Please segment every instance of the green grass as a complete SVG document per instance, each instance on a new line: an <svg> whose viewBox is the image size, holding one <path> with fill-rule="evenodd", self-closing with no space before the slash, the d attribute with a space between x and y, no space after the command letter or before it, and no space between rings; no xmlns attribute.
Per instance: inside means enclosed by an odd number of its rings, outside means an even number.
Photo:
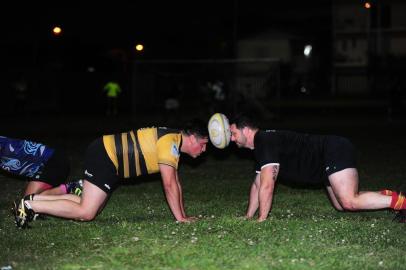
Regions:
<svg viewBox="0 0 406 270"><path fill-rule="evenodd" d="M9 213L10 204L23 187L24 183L1 175L0 208L0 267L10 265L15 269L406 269L406 244L405 224L392 223L393 214L388 211L341 213L334 210L322 189L300 189L279 184L276 191L273 208L269 219L263 223L241 220L247 206L248 190L252 180L252 162L248 159L232 155L217 159L210 155L199 164L186 163L182 166L180 173L184 188L187 214L200 216L199 222L189 224L179 224L175 222L166 204L158 176L151 177L133 185L123 185L114 193L103 212L92 222L83 223L50 217L46 219L33 222L31 229L21 230L16 228ZM390 134L378 145L359 137L361 188L366 189L394 188L406 180L406 162L402 155L405 144L403 135L392 138Z"/></svg>

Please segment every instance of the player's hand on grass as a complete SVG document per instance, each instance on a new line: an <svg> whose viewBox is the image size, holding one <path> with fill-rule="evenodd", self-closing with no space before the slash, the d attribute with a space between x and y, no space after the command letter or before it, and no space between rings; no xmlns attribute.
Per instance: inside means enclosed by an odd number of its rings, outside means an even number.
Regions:
<svg viewBox="0 0 406 270"><path fill-rule="evenodd" d="M257 220L258 223L264 222L266 220L266 216L265 218L261 217L260 216Z"/></svg>
<svg viewBox="0 0 406 270"><path fill-rule="evenodd" d="M199 218L194 216L189 216L191 217L186 217L186 218L189 222L193 222L198 221Z"/></svg>
<svg viewBox="0 0 406 270"><path fill-rule="evenodd" d="M237 219L243 221L248 221L253 219L253 217L245 215L243 216L238 216Z"/></svg>
<svg viewBox="0 0 406 270"><path fill-rule="evenodd" d="M185 217L180 220L178 220L178 222L183 223L190 223L194 222L198 220L198 218L193 216L188 216L190 217Z"/></svg>

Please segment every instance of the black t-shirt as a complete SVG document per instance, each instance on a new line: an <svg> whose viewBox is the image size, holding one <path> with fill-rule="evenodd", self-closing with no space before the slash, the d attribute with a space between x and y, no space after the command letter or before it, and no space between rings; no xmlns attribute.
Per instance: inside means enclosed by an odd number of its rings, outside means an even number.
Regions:
<svg viewBox="0 0 406 270"><path fill-rule="evenodd" d="M298 133L290 131L271 130L263 131L259 130L254 137L254 151L257 164L255 165L258 173L263 166L271 164L280 164L278 178L288 182L311 183L320 183L326 180L327 176L324 166L324 145L327 137L320 135L313 135Z"/></svg>

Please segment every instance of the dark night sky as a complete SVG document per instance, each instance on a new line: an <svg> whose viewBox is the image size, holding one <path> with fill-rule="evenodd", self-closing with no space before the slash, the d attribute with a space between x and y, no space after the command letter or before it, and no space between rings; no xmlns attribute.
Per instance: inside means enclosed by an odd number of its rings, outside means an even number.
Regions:
<svg viewBox="0 0 406 270"><path fill-rule="evenodd" d="M86 100L93 99L96 94L101 98L100 89L109 77L120 76L124 88L129 86L128 76L134 59L211 59L235 57L234 51L235 41L268 31L287 32L314 40L318 39L323 41L330 40L330 26L331 0L293 1L264 1L254 0L208 1L133 1L129 2L113 1L106 3L73 3L66 1L59 1L53 4L31 3L3 4L0 22L0 83L7 86L1 90L7 95L12 95L11 84L22 76L28 78L30 90L39 106L45 106L71 109L68 105L72 102L79 103L74 91L80 91L84 109ZM54 25L62 26L63 34L58 37L53 36L51 30ZM133 46L138 43L146 45L143 54L136 53ZM95 73L88 72L90 67L94 67ZM327 45L325 51L329 53Z"/></svg>
<svg viewBox="0 0 406 270"><path fill-rule="evenodd" d="M229 57L234 38L242 38L268 29L277 30L287 30L305 35L313 35L324 34L328 31L330 8L328 0L314 0L312 1L204 1L162 1L126 2L114 1L108 4L72 4L66 1L67 4L12 5L3 10L5 14L1 19L2 47L21 50L20 46L29 49L36 42L40 44L36 46L44 47L55 41L50 29L51 25L58 24L62 26L64 33L57 42L62 43L72 51L82 50L89 51L107 50L113 48L130 48L137 42L141 42L146 45L145 55L151 58L163 57L186 58Z"/></svg>

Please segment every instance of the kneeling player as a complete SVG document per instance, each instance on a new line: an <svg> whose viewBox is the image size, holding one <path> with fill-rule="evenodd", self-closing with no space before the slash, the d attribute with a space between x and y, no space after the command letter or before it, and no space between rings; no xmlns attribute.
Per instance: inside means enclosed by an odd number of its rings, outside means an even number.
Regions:
<svg viewBox="0 0 406 270"><path fill-rule="evenodd" d="M54 195L78 192L80 193L80 186L81 182L74 182L66 183L69 173L70 168L68 160L66 156L62 150L52 148L46 145L28 140L17 139L0 136L0 168L4 174L14 177L22 178L28 181L27 185L24 192L25 195L32 194L54 194Z"/></svg>
<svg viewBox="0 0 406 270"><path fill-rule="evenodd" d="M271 209L275 182L280 177L286 181L306 183L310 184L325 183L330 198L335 208L340 211L346 210L350 211L384 209L389 208L399 211L399 220L404 222L406 218L402 214L406 208L406 194L394 192L358 192L358 176L353 145L345 138L336 136L313 135L281 130L260 130L253 120L246 116L241 115L235 119L230 127L231 133L231 140L235 142L237 146L252 149L254 152L257 164L257 175L251 187L249 203L246 217L252 219L259 207L259 214L258 221L265 221Z"/></svg>
<svg viewBox="0 0 406 270"><path fill-rule="evenodd" d="M46 214L64 218L85 221L93 220L103 208L108 198L119 184L119 180L160 172L167 202L172 213L177 221L182 222L194 221L193 217L187 216L184 208L182 190L177 170L181 151L195 158L205 151L208 140L208 134L205 121L192 121L182 130L178 130L163 128L147 128L111 135L106 135L92 142L87 150L85 160L84 180L82 197L71 195L37 195L20 200L15 210L15 218L17 227L26 228L35 213Z"/></svg>

